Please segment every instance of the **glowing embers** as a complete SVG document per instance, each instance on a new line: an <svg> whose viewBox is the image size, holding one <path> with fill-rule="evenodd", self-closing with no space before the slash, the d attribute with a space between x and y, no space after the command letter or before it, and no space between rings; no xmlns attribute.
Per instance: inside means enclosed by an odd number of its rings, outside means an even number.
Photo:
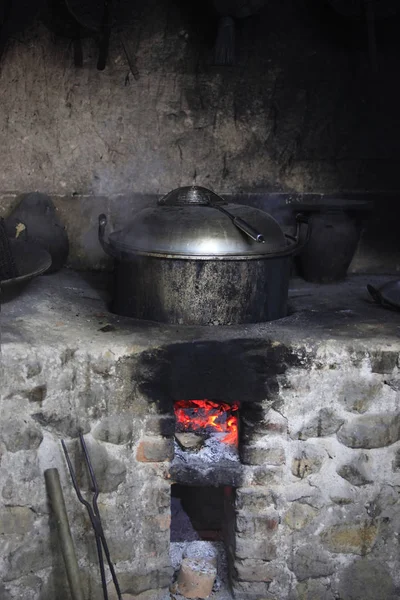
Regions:
<svg viewBox="0 0 400 600"><path fill-rule="evenodd" d="M176 419L176 432L193 432L207 437L211 434L216 433L225 434L217 437L223 442L238 447L238 418L237 414L239 406L237 403L230 404L203 399L205 400L183 400L176 402L174 407Z"/></svg>

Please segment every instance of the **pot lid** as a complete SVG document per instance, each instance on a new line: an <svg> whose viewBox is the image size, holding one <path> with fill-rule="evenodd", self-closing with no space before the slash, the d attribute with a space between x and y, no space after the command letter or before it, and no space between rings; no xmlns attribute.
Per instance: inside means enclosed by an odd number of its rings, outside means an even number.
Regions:
<svg viewBox="0 0 400 600"><path fill-rule="evenodd" d="M197 186L177 188L158 201L157 206L141 210L124 229L110 233L109 242L114 248L126 254L130 253L175 258L214 259L228 257L233 258L262 257L285 251L288 247L288 242L280 226L274 218L260 209L238 204L227 203L219 196L210 190ZM254 240L245 231L246 227L259 236L259 241Z"/></svg>

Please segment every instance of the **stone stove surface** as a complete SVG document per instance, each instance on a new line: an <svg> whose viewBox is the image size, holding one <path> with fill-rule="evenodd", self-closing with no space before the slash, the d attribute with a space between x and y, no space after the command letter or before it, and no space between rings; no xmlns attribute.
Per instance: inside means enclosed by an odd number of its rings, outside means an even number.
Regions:
<svg viewBox="0 0 400 600"><path fill-rule="evenodd" d="M100 509L123 591L140 600L163 600L173 577L170 555L171 484L233 486L234 492L227 514L233 526L225 542L234 597L243 600L287 600L309 598L368 600L393 600L399 596L400 583L397 535L400 516L400 433L399 314L371 304L365 285L383 283L387 278L355 276L340 284L321 286L293 280L290 295L291 315L279 321L251 326L207 328L173 327L118 317L107 312L107 277L65 271L33 281L24 294L1 308L0 533L5 541L0 552L0 596L3 600L68 598L67 585L45 493L43 471L51 466L59 469L87 595L92 600L98 598L99 582L94 543L85 515L72 490L61 451L59 438L65 438L84 486L85 480L76 450L78 432L83 430L101 487ZM190 471L174 443L173 403L178 399L196 397L240 403L239 461L224 458L225 466L204 460Z"/></svg>

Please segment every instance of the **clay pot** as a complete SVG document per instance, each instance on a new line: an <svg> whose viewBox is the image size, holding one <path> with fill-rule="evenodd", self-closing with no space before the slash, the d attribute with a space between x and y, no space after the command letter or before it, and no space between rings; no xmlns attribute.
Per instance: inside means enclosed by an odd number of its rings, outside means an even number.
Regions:
<svg viewBox="0 0 400 600"><path fill-rule="evenodd" d="M310 219L311 229L311 234L307 244L298 256L298 261L301 274L306 281L321 283L329 283L344 279L357 247L361 231L359 224L344 211L331 211L312 214Z"/></svg>

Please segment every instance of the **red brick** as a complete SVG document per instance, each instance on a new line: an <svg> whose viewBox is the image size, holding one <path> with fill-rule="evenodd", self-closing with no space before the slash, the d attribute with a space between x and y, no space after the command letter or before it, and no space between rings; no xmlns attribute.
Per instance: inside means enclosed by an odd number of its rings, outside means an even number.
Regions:
<svg viewBox="0 0 400 600"><path fill-rule="evenodd" d="M155 436L147 436L140 441L137 449L136 460L140 462L163 462L172 460L174 453L173 438L166 438Z"/></svg>

